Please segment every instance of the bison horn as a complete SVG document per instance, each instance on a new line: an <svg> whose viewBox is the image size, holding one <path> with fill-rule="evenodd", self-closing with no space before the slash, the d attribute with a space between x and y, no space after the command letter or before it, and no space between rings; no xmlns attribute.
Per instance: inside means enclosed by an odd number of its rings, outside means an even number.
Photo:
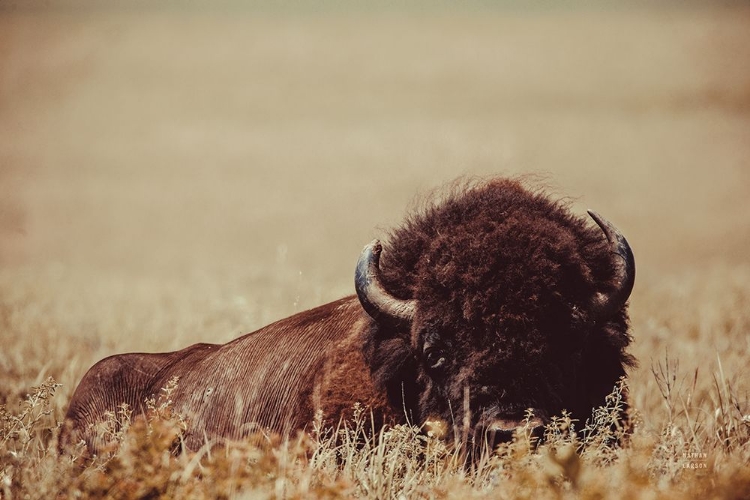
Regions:
<svg viewBox="0 0 750 500"><path fill-rule="evenodd" d="M613 258L613 265L615 269L615 275L613 281L613 290L608 293L600 292L595 295L592 306L592 312L598 321L608 319L622 308L627 301L633 288L635 279L635 260L631 249L627 241L614 225L592 210L588 210L588 213L602 230L608 240Z"/></svg>
<svg viewBox="0 0 750 500"><path fill-rule="evenodd" d="M401 326L410 324L414 316L415 310L415 301L398 299L390 294L385 288L382 282L379 263L382 246L378 240L374 240L363 249L358 262L355 274L355 286L357 295L364 310L376 321L390 324L394 326Z"/></svg>

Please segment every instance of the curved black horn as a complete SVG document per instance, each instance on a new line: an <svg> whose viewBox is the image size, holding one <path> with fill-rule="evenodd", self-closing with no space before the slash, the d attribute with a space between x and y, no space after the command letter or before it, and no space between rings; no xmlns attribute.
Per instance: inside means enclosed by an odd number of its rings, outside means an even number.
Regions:
<svg viewBox="0 0 750 500"><path fill-rule="evenodd" d="M402 326L410 323L413 319L415 311L415 301L398 299L392 296L385 288L382 282L379 266L380 255L383 248L378 240L374 240L363 249L358 261L355 273L355 287L357 295L363 308L375 321L388 323L392 325Z"/></svg>
<svg viewBox="0 0 750 500"><path fill-rule="evenodd" d="M603 231L610 245L610 250L613 257L612 261L615 271L613 282L613 290L607 293L601 292L597 293L593 300L592 311L597 320L605 320L609 318L622 308L629 298L635 282L635 260L631 249L626 239L615 226L592 210L588 210L588 213Z"/></svg>

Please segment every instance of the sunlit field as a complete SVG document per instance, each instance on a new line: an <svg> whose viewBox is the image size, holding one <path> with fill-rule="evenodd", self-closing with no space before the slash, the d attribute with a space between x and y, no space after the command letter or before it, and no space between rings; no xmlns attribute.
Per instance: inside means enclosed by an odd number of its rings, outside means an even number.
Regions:
<svg viewBox="0 0 750 500"><path fill-rule="evenodd" d="M252 498L750 498L750 68L750 6L744 3L662 3L658 9L619 5L546 9L467 3L461 9L423 4L403 8L300 3L295 10L228 3L210 9L200 2L121 7L0 1L0 498L111 497ZM635 429L621 448L582 440L569 432L585 424L559 419L549 427L547 444L535 449L522 435L470 470L446 444L418 429L396 427L374 437L360 433L367 411L334 434L322 429L286 442L272 435L195 453L171 454L184 422L169 410L169 387L151 403L150 420L115 432L120 448L92 462L80 457L80 448L57 454L58 427L77 382L95 361L117 352L174 350L196 342L225 342L270 322L352 293L354 265L363 246L399 223L424 196L457 178L522 175L583 215L588 207L601 213L627 235L636 257L637 277L630 308L637 366L629 375L628 393ZM609 429L607 408L593 424Z"/></svg>

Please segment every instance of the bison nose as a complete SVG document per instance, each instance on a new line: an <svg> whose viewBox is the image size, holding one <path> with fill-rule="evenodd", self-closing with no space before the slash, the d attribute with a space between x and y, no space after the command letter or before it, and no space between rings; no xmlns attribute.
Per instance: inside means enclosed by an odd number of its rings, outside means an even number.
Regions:
<svg viewBox="0 0 750 500"><path fill-rule="evenodd" d="M528 419L522 418L498 418L493 420L486 425L482 427L482 432L487 443L492 447L512 441L515 432L519 430L526 433L531 437L537 440L543 438L545 423L540 417L533 417Z"/></svg>

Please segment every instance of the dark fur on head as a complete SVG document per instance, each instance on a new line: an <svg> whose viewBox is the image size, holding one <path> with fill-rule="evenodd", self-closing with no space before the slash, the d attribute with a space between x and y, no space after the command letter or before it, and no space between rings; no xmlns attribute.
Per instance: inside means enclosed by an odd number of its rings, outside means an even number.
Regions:
<svg viewBox="0 0 750 500"><path fill-rule="evenodd" d="M519 416L527 408L536 408L545 419L565 409L584 422L594 407L600 406L634 360L625 350L631 341L626 304L605 321L595 318L590 307L594 295L611 287L613 273L612 256L602 230L585 217L572 214L564 202L552 200L544 191L528 189L521 180L495 179L456 186L446 195L429 202L409 216L384 245L380 267L385 288L398 299L415 299L418 306L410 329L372 323L363 348L375 382L385 389L393 406L403 406L416 424L432 416L459 423L463 417L465 399L470 402L472 425L480 425L482 420Z"/></svg>

